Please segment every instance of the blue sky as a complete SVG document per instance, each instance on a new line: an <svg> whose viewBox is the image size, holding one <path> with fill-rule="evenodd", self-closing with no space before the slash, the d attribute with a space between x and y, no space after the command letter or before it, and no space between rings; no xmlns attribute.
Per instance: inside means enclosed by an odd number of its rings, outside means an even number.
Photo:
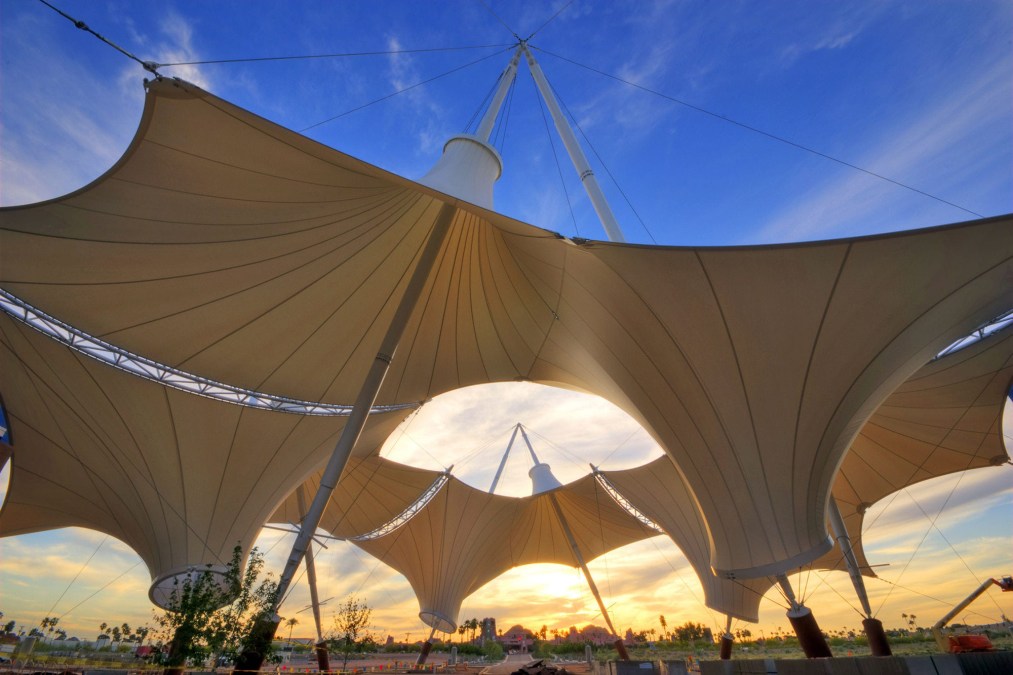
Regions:
<svg viewBox="0 0 1013 675"><path fill-rule="evenodd" d="M929 226L974 218L964 211L550 56L557 54L899 181L986 216L1013 211L1013 6L1006 2L746 2L577 0L531 40L547 76L645 223L639 221L590 151L591 160L630 242L716 245L818 239ZM487 45L484 49L347 58L162 68L287 127L304 129L398 90L489 55L474 66L306 131L323 143L408 177L419 177L434 163L446 138L463 130L507 61L512 36L479 0L303 2L138 2L59 0L58 6L143 59L159 62ZM0 0L0 204L28 203L66 193L97 177L116 161L134 133L143 101L141 68L36 1ZM496 190L497 210L548 229L598 239L604 236L557 138L552 135L573 212L571 217L530 77L521 66L501 148L506 170ZM635 429L619 418L602 424L600 445L593 447L590 422L606 419L596 404L528 393L476 425L467 401L456 401L442 419L412 432L422 447L446 447L446 438L470 434L443 463L470 453L519 420L560 444L602 461ZM694 583L675 547L646 543L595 563L607 596L616 598L617 623L639 625L660 613L715 624L686 589ZM2 541L0 609L30 626L48 611L103 535L65 531ZM962 478L938 524L978 576L1012 571L1013 479L1008 468ZM904 587L937 589L941 577L954 582L944 595L955 602L977 583L935 531L925 538L911 571L899 572L929 525L907 494L900 496L877 523L878 562L890 562ZM567 626L594 618L593 601L573 573L554 567L537 572L546 585L525 596L533 571L522 570L472 596L464 613ZM382 607L377 629L419 632L411 592L398 576L337 545L321 572L340 596L368 579L372 605ZM77 610L64 623L89 635L102 620L145 621L147 579L142 564ZM55 610L68 608L138 561L122 544L109 540ZM493 12L523 37L542 25L564 3L488 1ZM830 628L858 621L829 585L850 598L846 578L834 575L812 600ZM946 605L898 589L883 607L886 624L900 624L899 612L941 616ZM657 455L648 440L635 438L609 458L611 469ZM929 485L914 498L935 514L958 478ZM551 619L555 600L536 593L545 587L570 589L565 613ZM404 460L427 464L426 453L408 440L390 452ZM459 475L487 487L493 468L472 462ZM260 542L280 559L288 543L269 533ZM765 602L764 626L785 625L780 609ZM562 478L570 461L545 449ZM526 467L520 467L512 489L523 492ZM482 405L507 400L495 392Z"/></svg>
<svg viewBox="0 0 1013 675"><path fill-rule="evenodd" d="M897 180L986 216L1013 209L1013 48L1013 11L1005 2L608 2L577 0L532 39L534 45ZM675 244L715 244L813 239L920 227L973 218L963 211L541 53L536 53L552 83L646 224L645 231L595 159L591 159L630 241ZM3 204L54 196L87 182L115 161L133 133L142 103L141 68L39 3L4 1L2 6L3 108ZM212 59L508 44L514 38L478 0L439 2L159 3L65 1L62 8L143 59L165 62ZM286 126L300 130L402 88L498 51L491 49L297 61L162 68ZM309 130L309 136L411 178L431 167L446 137L462 131L508 58L505 53L378 104ZM521 67L502 152L507 167L496 194L498 210L547 228L594 238L604 236L557 141L577 226L571 219L530 77ZM490 6L518 35L529 35L563 3L493 2Z"/></svg>

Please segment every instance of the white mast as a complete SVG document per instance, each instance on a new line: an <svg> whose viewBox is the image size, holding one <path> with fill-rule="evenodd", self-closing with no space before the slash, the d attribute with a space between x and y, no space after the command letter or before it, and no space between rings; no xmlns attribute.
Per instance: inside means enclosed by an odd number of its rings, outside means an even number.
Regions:
<svg viewBox="0 0 1013 675"><path fill-rule="evenodd" d="M629 656L622 641L613 624L603 600L565 515L553 490L563 486L552 473L549 465L539 460L522 425L518 423L515 432L519 429L534 464L528 475L532 478L532 494L549 493L548 498L563 532L569 544L574 558L582 572L610 632L616 637L615 644L622 660L629 660Z"/></svg>
<svg viewBox="0 0 1013 675"><path fill-rule="evenodd" d="M398 346L458 210L454 204L444 203L437 215L376 355L356 397L353 408L324 469L317 492L305 513L287 561L279 579L275 597L270 610L258 618L249 636L249 644L235 661L237 670L259 670L280 621L277 611L291 584L296 571L305 558L307 550L324 511L363 429ZM420 182L457 197L468 199L472 195L487 195L487 208L492 206L492 185L499 176L501 163L494 149L483 139L476 137L457 137L450 140L436 166ZM490 117L495 120L504 97L498 94L482 122ZM500 80L499 90L503 90L512 79L505 76L516 69L508 66Z"/></svg>
<svg viewBox="0 0 1013 675"><path fill-rule="evenodd" d="M507 447L491 485L488 491L490 493L494 493L500 479L509 455L517 435L518 431L521 427L520 423L517 423L514 428Z"/></svg>
<svg viewBox="0 0 1013 675"><path fill-rule="evenodd" d="M488 141L504 99L515 77L521 50L520 46L500 76L497 90L483 118L475 135L463 134L452 137L445 144L441 158L426 175L419 179L419 183L488 209L493 209L493 185L502 173L502 161L498 153Z"/></svg>
<svg viewBox="0 0 1013 675"><path fill-rule="evenodd" d="M526 43L522 41L521 46L524 51L531 73L540 92L548 107L556 128L609 239L614 242L625 242L626 240L618 223L578 142L564 116L540 67Z"/></svg>

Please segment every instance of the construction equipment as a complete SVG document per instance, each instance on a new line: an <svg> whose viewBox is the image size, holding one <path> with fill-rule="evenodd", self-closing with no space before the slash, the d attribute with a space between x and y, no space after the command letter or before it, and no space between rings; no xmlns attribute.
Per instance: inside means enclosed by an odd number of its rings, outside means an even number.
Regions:
<svg viewBox="0 0 1013 675"><path fill-rule="evenodd" d="M986 635L957 635L944 636L942 630L945 625L994 584L1000 587L1003 592L1013 591L1013 577L1005 576L1000 579L990 578L983 582L979 587L936 623L932 626L931 631L936 642L942 652L959 653L975 651L994 651L993 645Z"/></svg>

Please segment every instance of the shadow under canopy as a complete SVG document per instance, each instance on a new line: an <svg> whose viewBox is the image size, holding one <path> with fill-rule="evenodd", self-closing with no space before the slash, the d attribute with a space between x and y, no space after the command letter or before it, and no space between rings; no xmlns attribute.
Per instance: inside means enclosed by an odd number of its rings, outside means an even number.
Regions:
<svg viewBox="0 0 1013 675"><path fill-rule="evenodd" d="M801 244L700 248L576 242L459 200L337 152L176 79L150 82L138 133L121 160L105 175L74 194L38 204L0 210L0 286L52 316L137 354L231 385L310 401L349 402L355 398L437 214L446 203L457 211L376 403L416 403L456 388L487 382L527 380L593 392L614 403L643 425L672 459L706 526L710 564L720 575L761 577L801 566L830 550L825 509L839 465L864 424L888 396L944 347L1008 308L1013 282L1013 216L894 234ZM248 526L261 526L276 504L324 461L330 448L308 442L298 467L271 489ZM135 539L161 544L145 520L163 518L159 497L137 519ZM174 475L157 476L167 492L199 478L199 468L182 465ZM228 462L256 467L261 459L250 446L236 444ZM39 481L55 511L68 511L66 489ZM53 472L79 471L74 453L52 450ZM0 384L7 399L16 374L6 367ZM175 394L161 393L149 405L163 407ZM20 479L15 455L12 496Z"/></svg>

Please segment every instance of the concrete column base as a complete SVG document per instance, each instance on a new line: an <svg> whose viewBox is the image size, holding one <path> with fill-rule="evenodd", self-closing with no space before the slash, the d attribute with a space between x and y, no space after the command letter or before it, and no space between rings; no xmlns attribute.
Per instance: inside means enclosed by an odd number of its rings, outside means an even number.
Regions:
<svg viewBox="0 0 1013 675"><path fill-rule="evenodd" d="M873 656L892 656L892 651L885 633L882 622L873 618L867 618L862 621L864 631L866 635L871 652Z"/></svg>
<svg viewBox="0 0 1013 675"><path fill-rule="evenodd" d="M274 638L277 629L280 623L280 617L276 615L262 615L257 618L251 631L251 638L250 647L241 653L235 662L233 673L259 671L263 664L266 655Z"/></svg>
<svg viewBox="0 0 1013 675"><path fill-rule="evenodd" d="M807 658L827 658L832 657L831 651L810 609L803 606L796 610L788 611L787 616L799 640L801 646Z"/></svg>
<svg viewBox="0 0 1013 675"><path fill-rule="evenodd" d="M727 633L721 636L720 645L720 660L730 660L734 641L733 636Z"/></svg>
<svg viewBox="0 0 1013 675"><path fill-rule="evenodd" d="M318 663L318 669L322 672L327 672L330 670L329 665L329 660L328 643L325 641L315 644L315 652Z"/></svg>
<svg viewBox="0 0 1013 675"><path fill-rule="evenodd" d="M428 641L424 642L418 658L416 664L420 666L425 663L432 649L433 645L430 641L426 640Z"/></svg>

